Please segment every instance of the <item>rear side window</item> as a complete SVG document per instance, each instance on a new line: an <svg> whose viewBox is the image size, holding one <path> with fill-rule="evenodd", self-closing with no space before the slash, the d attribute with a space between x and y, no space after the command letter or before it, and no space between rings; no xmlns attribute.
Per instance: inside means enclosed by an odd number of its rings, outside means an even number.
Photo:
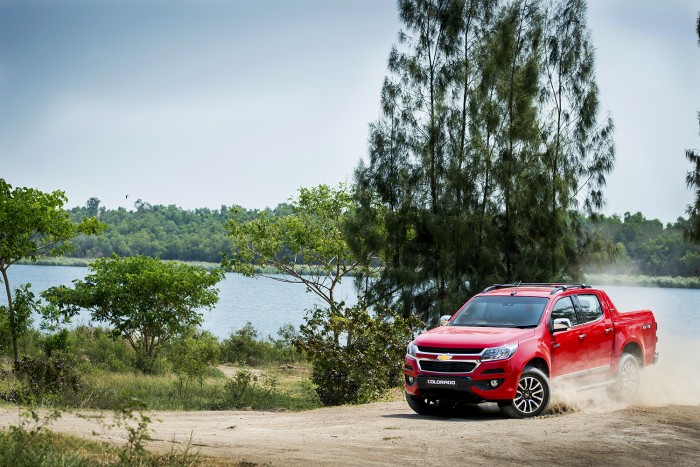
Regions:
<svg viewBox="0 0 700 467"><path fill-rule="evenodd" d="M576 295L580 306L580 311L582 323L591 322L596 320L603 316L602 308L596 295Z"/></svg>
<svg viewBox="0 0 700 467"><path fill-rule="evenodd" d="M555 319L561 318L568 319L572 327L578 324L578 320L573 303L570 297L564 297L556 302L552 310L551 318L553 323Z"/></svg>

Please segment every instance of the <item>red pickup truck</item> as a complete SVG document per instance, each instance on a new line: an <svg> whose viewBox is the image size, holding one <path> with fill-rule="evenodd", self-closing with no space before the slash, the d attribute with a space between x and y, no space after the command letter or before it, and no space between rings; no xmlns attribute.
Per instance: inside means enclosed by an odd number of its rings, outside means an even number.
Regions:
<svg viewBox="0 0 700 467"><path fill-rule="evenodd" d="M535 417L545 411L550 399L550 381L572 382L578 387L607 386L608 395L617 400L631 400L639 387L639 368L656 363L657 324L652 311L619 312L605 292L584 284L495 284L467 301L454 315L440 318L445 324L420 335L408 345L404 368L406 401L414 411L423 415L438 415L447 413L459 403L497 402L505 415L515 418Z"/></svg>

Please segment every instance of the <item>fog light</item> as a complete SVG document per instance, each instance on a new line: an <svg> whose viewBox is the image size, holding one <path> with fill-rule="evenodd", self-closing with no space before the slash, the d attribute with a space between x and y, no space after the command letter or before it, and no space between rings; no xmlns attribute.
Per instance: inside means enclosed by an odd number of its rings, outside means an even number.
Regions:
<svg viewBox="0 0 700 467"><path fill-rule="evenodd" d="M406 376L406 381L408 385L413 385L415 381L415 378L413 376L407 375Z"/></svg>
<svg viewBox="0 0 700 467"><path fill-rule="evenodd" d="M490 381L490 386L494 388L498 386L499 382L499 381L495 379Z"/></svg>

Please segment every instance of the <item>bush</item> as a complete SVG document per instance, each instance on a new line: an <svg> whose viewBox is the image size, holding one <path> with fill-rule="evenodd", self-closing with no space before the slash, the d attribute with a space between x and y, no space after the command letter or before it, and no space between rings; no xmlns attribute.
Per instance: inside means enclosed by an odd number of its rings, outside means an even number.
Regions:
<svg viewBox="0 0 700 467"><path fill-rule="evenodd" d="M105 370L122 372L135 369L136 355L135 351L120 338L115 338L109 330L99 327L79 326L70 332L69 344L76 354L81 363L92 365Z"/></svg>
<svg viewBox="0 0 700 467"><path fill-rule="evenodd" d="M66 352L70 345L69 339L70 337L70 333L67 329L63 329L55 333L45 336L42 340L40 345L42 350L47 357L50 357L54 351L59 351Z"/></svg>
<svg viewBox="0 0 700 467"><path fill-rule="evenodd" d="M291 323L281 327L277 334L282 338L276 341L270 338L266 341L260 339L258 332L249 321L243 328L231 333L230 337L224 340L221 345L221 361L225 362L251 366L259 366L269 364L288 364L303 361L306 357L294 347L293 341L297 334Z"/></svg>
<svg viewBox="0 0 700 467"><path fill-rule="evenodd" d="M201 331L192 335L180 338L170 343L166 348L167 355L172 365L173 371L179 376L179 393L182 394L183 385L186 380L198 379L201 387L203 383L203 379L207 372L209 365L214 364L218 361L220 350L220 346L217 338L207 331Z"/></svg>
<svg viewBox="0 0 700 467"><path fill-rule="evenodd" d="M316 390L323 405L337 405L347 403L363 403L377 400L390 388L400 385L405 347L412 335L412 331L419 323L414 319L406 320L390 313L373 314L361 307L345 308L344 313L334 313L329 310L318 309L311 311L306 324L301 326L300 334L296 341L297 345L305 351L313 361L312 381L318 386Z"/></svg>
<svg viewBox="0 0 700 467"><path fill-rule="evenodd" d="M243 370L237 372L235 376L227 381L224 387L224 404L218 409L231 408L249 408L255 410L269 410L282 408L294 410L312 409L319 406L319 400L308 385L304 389L304 397L299 398L278 387L279 382L277 377L269 375L259 375Z"/></svg>
<svg viewBox="0 0 700 467"><path fill-rule="evenodd" d="M8 393L0 394L3 399L10 402L42 401L46 398L61 398L74 399L82 388L81 380L75 369L75 357L69 353L58 351L54 351L51 357L35 358L24 356L15 366L14 375L17 381L18 385Z"/></svg>

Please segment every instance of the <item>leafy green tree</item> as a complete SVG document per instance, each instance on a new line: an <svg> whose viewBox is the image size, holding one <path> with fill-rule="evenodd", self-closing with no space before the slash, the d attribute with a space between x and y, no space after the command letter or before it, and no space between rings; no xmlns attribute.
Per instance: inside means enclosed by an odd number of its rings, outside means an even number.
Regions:
<svg viewBox="0 0 700 467"><path fill-rule="evenodd" d="M218 290L214 287L225 276L221 269L206 271L197 267L175 262L167 262L144 256L121 258L113 256L94 261L90 266L91 272L82 280L75 280L73 288L62 286L50 288L42 294L49 302L59 308L63 316L70 318L81 309L90 310L92 319L110 325L113 335L123 337L138 354L143 370L157 356L159 348L171 339L186 334L201 323L202 315L197 310L201 308L211 308L218 302Z"/></svg>
<svg viewBox="0 0 700 467"><path fill-rule="evenodd" d="M21 187L14 188L0 177L0 271L7 295L7 305L3 310L6 314L11 334L14 359L16 364L19 360L17 338L20 331L7 270L20 259L28 259L35 261L39 258L47 256L60 256L70 251L72 247L71 240L80 235L95 235L106 227L95 218L88 218L76 224L71 221L68 213L63 207L67 200L65 194L58 190L51 193L46 193L36 189Z"/></svg>
<svg viewBox="0 0 700 467"><path fill-rule="evenodd" d="M226 224L235 250L222 262L223 266L249 277L262 276L283 282L301 284L321 299L331 310L340 307L335 295L336 288L342 279L352 273L369 269L368 258L355 256L349 247L344 226L354 210L353 197L343 185L333 189L325 184L312 188L300 188L298 197L292 201L293 214L275 217L265 211L250 221L234 217ZM265 273L259 267L271 267L282 276Z"/></svg>
<svg viewBox="0 0 700 467"><path fill-rule="evenodd" d="M686 174L686 183L689 188L694 190L695 194L695 199L693 204L687 206L686 212L689 216L689 225L686 234L687 238L696 243L700 243L700 151L689 149L686 152L686 157L692 165L693 169ZM698 14L696 26L696 31L698 38L698 43L700 46L700 14ZM700 111L698 114L698 120L700 124Z"/></svg>

